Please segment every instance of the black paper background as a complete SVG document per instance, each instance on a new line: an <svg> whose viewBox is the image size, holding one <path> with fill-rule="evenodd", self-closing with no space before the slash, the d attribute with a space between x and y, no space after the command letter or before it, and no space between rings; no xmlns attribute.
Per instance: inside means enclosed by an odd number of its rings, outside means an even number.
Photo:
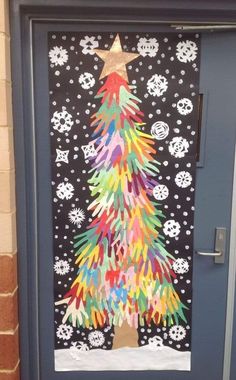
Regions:
<svg viewBox="0 0 236 380"><path fill-rule="evenodd" d="M178 273L174 285L183 303L190 308L185 312L189 324L182 323L186 336L180 340L173 339L170 328L162 326L146 326L138 328L140 345L147 344L150 337L161 336L164 344L182 351L191 350L191 316L193 233L195 163L197 138L199 62L200 36L191 34L178 35L173 33L164 34L120 33L121 42L124 51L137 52L137 44L141 37L148 39L156 38L160 46L155 56L141 56L126 66L130 84L137 86L134 92L142 101L140 108L144 112L145 132L150 133L152 125L158 121L163 121L169 125L169 134L164 140L156 140L157 159L161 164L158 179L160 184L166 185L169 190L169 196L161 202L163 212L166 217L163 221L174 220L180 224L180 234L175 238L166 236L166 249L176 257L186 259L190 267L187 273ZM54 296L55 301L60 300L67 291L75 278L77 269L74 264L73 236L84 231L91 220L91 216L87 208L92 199L87 183L90 164L85 158L81 147L89 143L92 130L90 126L90 116L99 108L99 100L93 99L103 82L98 79L104 63L95 55L82 53L83 47L79 43L87 37L95 37L100 49L110 49L116 33L70 33L56 32L49 34L49 67L51 152L52 200L54 246L53 248L55 265ZM89 339L89 334L95 329L72 328L69 323L61 327L65 306L55 306L55 348L70 348L73 342L83 341L90 349L96 348ZM147 89L147 81L155 74L162 75L168 80L168 90L160 97L150 95ZM198 46L197 57L186 62L181 62L176 55L176 47L179 42L192 41ZM171 155L168 147L172 139L179 136L187 140L189 146L188 151L181 159ZM55 113L63 110L70 115L73 125L68 132L60 132L53 127ZM174 176L181 171L188 171L192 177L192 184L185 188L177 186ZM68 220L68 213L75 208L83 209L85 217L79 228ZM58 185L62 183L68 183L73 185L73 196L69 199L60 199L57 194ZM181 98L189 98L193 105L193 111L187 115L180 115L176 105ZM101 330L105 340L100 348L112 349L113 328L108 326ZM89 73L93 75L95 82L94 86L84 90L79 82L80 74ZM61 65L53 59L56 47L65 49L67 58ZM56 160L56 149L66 152L68 163Z"/></svg>

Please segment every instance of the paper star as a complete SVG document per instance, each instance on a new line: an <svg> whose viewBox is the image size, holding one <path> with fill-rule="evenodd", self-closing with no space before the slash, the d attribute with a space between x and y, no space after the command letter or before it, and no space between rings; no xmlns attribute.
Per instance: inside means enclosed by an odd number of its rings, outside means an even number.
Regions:
<svg viewBox="0 0 236 380"><path fill-rule="evenodd" d="M94 49L95 53L105 62L102 72L99 79L101 79L113 72L117 73L121 76L128 82L128 78L126 68L126 64L135 59L139 56L139 54L133 53L123 52L122 49L120 41L119 35L117 34L112 46L110 50L108 50Z"/></svg>
<svg viewBox="0 0 236 380"><path fill-rule="evenodd" d="M68 158L69 150L64 151L57 149L56 150L57 156L55 162L62 162L69 163Z"/></svg>

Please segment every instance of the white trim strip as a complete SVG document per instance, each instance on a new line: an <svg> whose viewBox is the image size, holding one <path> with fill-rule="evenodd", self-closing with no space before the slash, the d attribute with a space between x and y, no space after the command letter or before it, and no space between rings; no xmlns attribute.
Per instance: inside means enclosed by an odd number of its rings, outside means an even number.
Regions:
<svg viewBox="0 0 236 380"><path fill-rule="evenodd" d="M223 374L223 380L230 380L231 363L232 343L234 316L235 287L236 275L236 149L235 151L234 172L233 187L232 192L231 221L230 238L229 261L228 279L227 300L226 318L225 337L224 359Z"/></svg>

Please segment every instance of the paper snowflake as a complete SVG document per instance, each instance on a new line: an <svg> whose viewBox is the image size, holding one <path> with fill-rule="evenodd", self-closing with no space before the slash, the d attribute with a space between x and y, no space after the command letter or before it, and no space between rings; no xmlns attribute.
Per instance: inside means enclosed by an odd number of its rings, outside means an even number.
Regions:
<svg viewBox="0 0 236 380"><path fill-rule="evenodd" d="M148 341L149 347L152 349L159 349L163 347L164 346L163 343L163 339L161 337L156 335L156 336L149 338Z"/></svg>
<svg viewBox="0 0 236 380"><path fill-rule="evenodd" d="M181 62L185 63L194 61L196 59L197 55L198 48L195 42L194 41L186 40L187 41L182 41L178 43L176 49L176 53L177 59Z"/></svg>
<svg viewBox="0 0 236 380"><path fill-rule="evenodd" d="M68 200L72 198L74 194L74 188L72 184L63 182L57 186L57 190L56 193L59 198L63 200L64 199Z"/></svg>
<svg viewBox="0 0 236 380"><path fill-rule="evenodd" d="M169 220L164 223L164 227L163 230L164 234L170 237L175 237L179 235L180 231L180 224L174 220Z"/></svg>
<svg viewBox="0 0 236 380"><path fill-rule="evenodd" d="M68 273L69 273L70 267L69 263L67 262L69 261L63 260L59 260L55 262L54 267L55 272L60 275L64 275Z"/></svg>
<svg viewBox="0 0 236 380"><path fill-rule="evenodd" d="M180 274L184 274L188 272L189 270L189 264L187 260L182 258L177 258L179 259L176 259L172 266L173 269L175 273Z"/></svg>
<svg viewBox="0 0 236 380"><path fill-rule="evenodd" d="M56 46L49 51L49 54L50 62L56 66L61 66L65 64L68 60L68 54L66 49L64 49L61 45L60 47Z"/></svg>
<svg viewBox="0 0 236 380"><path fill-rule="evenodd" d="M151 134L154 138L158 140L162 140L166 138L168 136L169 132L169 128L168 124L162 121L158 121L154 123L151 128Z"/></svg>
<svg viewBox="0 0 236 380"><path fill-rule="evenodd" d="M90 143L91 144L81 146L81 148L84 154L84 157L85 159L89 157L93 157L97 155L97 153L95 149L94 144Z"/></svg>
<svg viewBox="0 0 236 380"><path fill-rule="evenodd" d="M191 113L193 109L193 105L191 100L187 98L181 98L177 103L177 110L180 114L185 116L186 115Z"/></svg>
<svg viewBox="0 0 236 380"><path fill-rule="evenodd" d="M148 80L147 85L147 89L150 95L160 97L163 93L167 91L168 86L168 82L166 78L164 76L156 74L155 74Z"/></svg>
<svg viewBox="0 0 236 380"><path fill-rule="evenodd" d="M88 339L91 345L91 346L95 347L99 347L103 345L105 341L104 334L100 331L93 331L88 334Z"/></svg>
<svg viewBox="0 0 236 380"><path fill-rule="evenodd" d="M152 38L148 39L148 38L143 37L141 38L140 38L138 43L137 45L137 49L140 55L144 57L147 56L151 57L155 57L159 49L159 44L156 39L157 38Z"/></svg>
<svg viewBox="0 0 236 380"><path fill-rule="evenodd" d="M56 334L59 339L65 340L69 340L71 337L73 333L73 329L72 326L66 324L63 324L59 325L57 329Z"/></svg>
<svg viewBox="0 0 236 380"><path fill-rule="evenodd" d="M77 225L78 228L81 227L81 223L83 222L85 218L85 214L83 210L79 208L75 208L71 210L68 215L69 219L69 221L73 224Z"/></svg>
<svg viewBox="0 0 236 380"><path fill-rule="evenodd" d="M189 145L188 141L185 138L177 136L178 137L174 137L170 142L168 147L170 154L177 158L181 158L185 156L186 153L188 153Z"/></svg>
<svg viewBox="0 0 236 380"><path fill-rule="evenodd" d="M55 162L60 162L69 163L68 157L69 151L70 150L63 151L59 149L56 149L57 156Z"/></svg>
<svg viewBox="0 0 236 380"><path fill-rule="evenodd" d="M167 198L169 194L169 191L166 185L160 184L156 186L155 186L153 190L153 195L155 199L159 200L163 200Z"/></svg>
<svg viewBox="0 0 236 380"><path fill-rule="evenodd" d="M99 44L97 40L96 41L94 36L88 37L90 36L85 36L83 40L82 38L79 44L82 48L83 46L82 53L86 55L88 55L86 54L92 55L96 54L95 53L94 49L98 48Z"/></svg>
<svg viewBox="0 0 236 380"><path fill-rule="evenodd" d="M90 73L86 72L82 74L81 74L79 78L79 83L80 83L82 88L87 90L88 89L92 88L95 84L95 79L93 75Z"/></svg>
<svg viewBox="0 0 236 380"><path fill-rule="evenodd" d="M54 129L61 133L68 132L70 131L74 123L72 119L72 115L67 112L68 111L62 110L61 112L55 111L51 120L51 122L53 125L53 129Z"/></svg>
<svg viewBox="0 0 236 380"><path fill-rule="evenodd" d="M191 185L192 181L192 177L190 173L186 171L180 171L180 172L176 174L175 181L176 185L181 188L186 188Z"/></svg>
<svg viewBox="0 0 236 380"><path fill-rule="evenodd" d="M174 325L176 326L171 327L169 331L169 337L175 341L180 341L184 339L186 335L186 329L182 326L178 325Z"/></svg>
<svg viewBox="0 0 236 380"><path fill-rule="evenodd" d="M70 354L74 360L80 360L81 358L80 352L84 352L89 351L89 348L87 344L82 341L77 341L79 342L72 342L70 349Z"/></svg>

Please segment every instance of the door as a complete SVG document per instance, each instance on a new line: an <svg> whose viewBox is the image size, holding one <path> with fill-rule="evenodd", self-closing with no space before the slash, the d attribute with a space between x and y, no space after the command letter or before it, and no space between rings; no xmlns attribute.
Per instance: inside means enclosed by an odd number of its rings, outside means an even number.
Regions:
<svg viewBox="0 0 236 380"><path fill-rule="evenodd" d="M199 162L197 168L196 181L194 234L193 277L192 340L191 371L148 371L145 376L151 379L196 380L200 377L212 380L221 380L223 371L227 287L231 206L234 154L236 129L235 124L236 99L235 95L236 79L235 71L236 61L236 50L232 48L236 43L236 33L210 33L201 35L200 91L202 95L202 112ZM101 30L118 32L125 28L120 26L82 25L36 24L33 33L34 96L35 112L35 144L37 183L38 243L36 288L38 299L38 317L39 361L40 379L66 379L88 378L96 374L89 372L55 372L53 353L54 349L53 314L53 262L52 229L51 188L49 125L48 68L47 31L85 31L89 32ZM212 257L198 255L195 251L213 252L215 248L215 227L223 227L227 230L225 263L216 264ZM110 379L143 377L142 373L132 371L128 373L118 372L97 372L96 377ZM146 31L156 31L154 27L144 28L134 26L133 30ZM128 31L133 29L129 26Z"/></svg>

